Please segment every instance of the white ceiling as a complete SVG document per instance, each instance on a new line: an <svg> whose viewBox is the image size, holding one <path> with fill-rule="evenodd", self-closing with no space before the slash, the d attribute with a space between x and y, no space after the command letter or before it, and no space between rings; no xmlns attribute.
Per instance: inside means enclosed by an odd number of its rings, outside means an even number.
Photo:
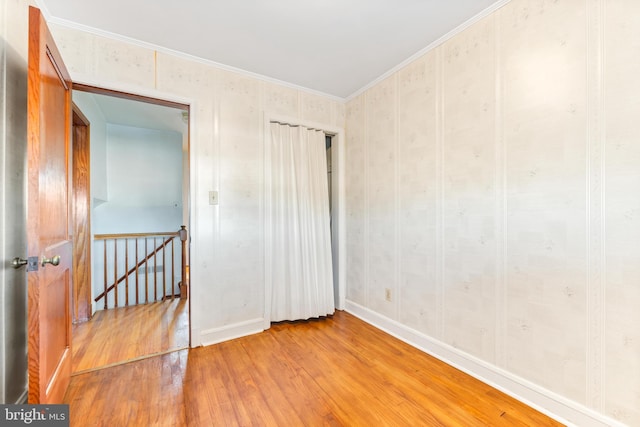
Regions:
<svg viewBox="0 0 640 427"><path fill-rule="evenodd" d="M341 98L347 98L415 54L490 7L494 7L505 0L219 0L82 0L38 0L49 20L66 25L81 25L198 57L207 60Z"/></svg>
<svg viewBox="0 0 640 427"><path fill-rule="evenodd" d="M105 95L82 92L74 91L74 101L77 96L92 100L99 109L103 116L106 123L142 128L177 132L186 136L188 129L188 116L186 111L180 109L128 99Z"/></svg>

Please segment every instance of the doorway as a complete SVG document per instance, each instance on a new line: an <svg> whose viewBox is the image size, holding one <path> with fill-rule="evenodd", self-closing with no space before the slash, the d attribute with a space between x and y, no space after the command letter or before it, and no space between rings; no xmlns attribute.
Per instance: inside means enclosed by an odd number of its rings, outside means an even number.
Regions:
<svg viewBox="0 0 640 427"><path fill-rule="evenodd" d="M80 213L73 223L78 228L74 234L86 240L82 250L75 258L87 262L76 266L84 280L74 281L73 304L73 372L77 374L186 348L189 344L189 283L188 279L189 241L189 106L182 104L81 85L73 85L74 114L73 145L74 166L74 212Z"/></svg>

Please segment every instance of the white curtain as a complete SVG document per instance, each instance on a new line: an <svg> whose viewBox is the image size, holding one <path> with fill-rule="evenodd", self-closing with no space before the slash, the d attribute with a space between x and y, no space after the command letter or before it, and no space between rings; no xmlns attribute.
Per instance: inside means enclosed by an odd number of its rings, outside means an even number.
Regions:
<svg viewBox="0 0 640 427"><path fill-rule="evenodd" d="M271 188L269 206L271 222L271 242L270 249L272 294L271 321L309 319L334 313L334 303L327 168L324 132L303 127L276 123L271 123L270 157L271 161Z"/></svg>

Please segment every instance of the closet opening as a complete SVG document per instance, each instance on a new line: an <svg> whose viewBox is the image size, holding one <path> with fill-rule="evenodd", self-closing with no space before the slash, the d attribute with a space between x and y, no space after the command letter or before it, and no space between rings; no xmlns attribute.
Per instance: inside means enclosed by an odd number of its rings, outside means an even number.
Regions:
<svg viewBox="0 0 640 427"><path fill-rule="evenodd" d="M338 179L336 174L334 183L334 174L332 173L333 147L333 139L335 135L329 134L325 134L325 142L327 158L327 171L330 219L331 245L333 272L333 279L335 306L339 307L340 296L339 281L339 256L338 234L337 219L335 222L333 217L337 217L337 210L333 208L339 204L333 201L334 195L337 199L338 193ZM336 188L334 191L334 185Z"/></svg>
<svg viewBox="0 0 640 427"><path fill-rule="evenodd" d="M344 263L340 261L345 251L340 247L345 243L339 226L343 220L344 194L340 181L342 176L341 169L343 130L316 124L306 124L265 117L264 177L265 264L265 330L272 322L321 318L345 307Z"/></svg>

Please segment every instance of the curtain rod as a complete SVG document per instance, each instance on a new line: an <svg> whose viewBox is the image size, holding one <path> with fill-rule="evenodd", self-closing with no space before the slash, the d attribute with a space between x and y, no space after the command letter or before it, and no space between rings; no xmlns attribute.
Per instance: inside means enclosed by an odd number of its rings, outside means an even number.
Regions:
<svg viewBox="0 0 640 427"><path fill-rule="evenodd" d="M303 125L293 124L279 121L275 120L271 120L268 122L275 124L292 127L301 127L305 128L309 130L324 132L325 134L326 135L331 136L335 136L335 133L324 131L326 130L315 128L310 128Z"/></svg>

